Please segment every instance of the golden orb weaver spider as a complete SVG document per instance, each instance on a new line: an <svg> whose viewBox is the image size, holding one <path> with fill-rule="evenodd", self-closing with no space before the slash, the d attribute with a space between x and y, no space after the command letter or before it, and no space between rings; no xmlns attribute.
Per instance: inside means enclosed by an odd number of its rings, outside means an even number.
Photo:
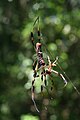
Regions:
<svg viewBox="0 0 80 120"><path fill-rule="evenodd" d="M32 86L31 90L32 94L32 100L37 111L38 113L39 111L36 104L35 99L35 84L34 86L35 80L38 76L39 78L38 71L39 70L41 70L41 74L40 72L42 84L41 85L41 92L42 92L44 87L46 87L47 81L46 77L47 75L51 75L51 73L53 73L60 77L64 82L65 86L64 84L64 88L67 84L67 81L68 80L70 81L73 87L80 96L80 93L74 85L66 74L62 69L57 61L58 61L58 57L55 58L57 59L53 61L55 62L51 62L50 58L48 55L47 58L48 64L46 64L44 59L43 56L42 47L41 40L40 29L38 25L37 37L38 35L38 41L35 45L34 40L33 30L32 32L31 30L31 37L30 35L32 43L32 44L34 48L37 55L37 61L34 61L33 66L33 71L34 71L33 75ZM55 71L53 68L56 66L58 65L58 67L62 70L63 74L58 72L59 71ZM39 18L38 16L33 25L34 28L35 23L38 22L39 24ZM68 79L66 80L65 78L66 77ZM64 77L64 74L66 76ZM52 90L52 87L51 88Z"/></svg>

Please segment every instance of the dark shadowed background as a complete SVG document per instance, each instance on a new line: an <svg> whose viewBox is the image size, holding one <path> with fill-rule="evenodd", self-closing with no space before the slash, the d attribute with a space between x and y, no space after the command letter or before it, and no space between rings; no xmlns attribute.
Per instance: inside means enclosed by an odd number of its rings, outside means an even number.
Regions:
<svg viewBox="0 0 80 120"><path fill-rule="evenodd" d="M50 84L51 79L53 80L54 82L53 91L51 91L49 96L46 91L42 95L40 92L40 84L39 86L40 78L37 82L36 98L35 99L38 107L40 111L38 114L34 107L33 103L31 99L31 92L30 90L31 86L31 82L33 73L32 69L33 57L35 53L35 51L30 40L30 33L34 22L37 16L41 17L40 18L40 27L42 36L43 52L50 56L50 58L53 62L57 55L59 58L59 63L62 67L73 83L77 88L80 92L80 0L0 0L0 120L80 120L80 97L74 89L70 81L68 80L68 84L65 89L64 87L63 89L64 84L62 80L58 77L54 76L54 74L53 73L52 78L48 78L48 85L49 85L48 89L50 88ZM57 67L56 66L56 70L62 73L62 71ZM50 99L50 95L52 98L54 99ZM37 29L37 24L35 26ZM37 41L36 36L35 39Z"/></svg>

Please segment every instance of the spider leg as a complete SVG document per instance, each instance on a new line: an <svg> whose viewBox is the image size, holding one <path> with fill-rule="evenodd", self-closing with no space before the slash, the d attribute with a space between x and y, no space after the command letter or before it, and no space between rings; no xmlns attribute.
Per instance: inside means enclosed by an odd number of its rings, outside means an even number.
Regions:
<svg viewBox="0 0 80 120"><path fill-rule="evenodd" d="M41 93L43 90L43 78L44 80L43 75L43 70L41 73L41 78L42 82L41 87Z"/></svg>
<svg viewBox="0 0 80 120"><path fill-rule="evenodd" d="M33 32L31 32L31 40L34 47L34 41Z"/></svg>
<svg viewBox="0 0 80 120"><path fill-rule="evenodd" d="M38 20L38 24L39 22L39 15L34 22L33 24L33 28Z"/></svg>
<svg viewBox="0 0 80 120"><path fill-rule="evenodd" d="M41 39L40 34L40 29L38 27L38 38L39 44Z"/></svg>
<svg viewBox="0 0 80 120"><path fill-rule="evenodd" d="M38 33L38 38L39 44L41 39L40 32L39 21L39 17L37 17L36 21L38 21L38 28L37 35Z"/></svg>
<svg viewBox="0 0 80 120"><path fill-rule="evenodd" d="M34 79L32 81L32 86L31 90L32 94L32 100L37 111L38 113L39 111L36 104L35 99L35 86L34 85L36 77L39 77L39 75L37 75L37 70L38 66L37 68L38 65L35 61L33 64L33 68L34 74L33 75Z"/></svg>
<svg viewBox="0 0 80 120"><path fill-rule="evenodd" d="M56 64L58 60L58 55L55 60L52 64L52 66L56 66Z"/></svg>
<svg viewBox="0 0 80 120"><path fill-rule="evenodd" d="M45 87L47 83L46 80L46 73L44 68L43 71L41 73L41 81L42 79L41 91L42 92L44 87Z"/></svg>
<svg viewBox="0 0 80 120"><path fill-rule="evenodd" d="M44 68L43 71L41 74L41 79L43 83L41 87L41 93L45 87L46 91L47 90L48 95L49 99L53 99L52 98L48 90L47 86L47 82L46 77L47 74Z"/></svg>
<svg viewBox="0 0 80 120"><path fill-rule="evenodd" d="M39 111L37 107L36 103L34 99L35 95L34 97L34 85L32 88L32 100L37 111L38 113Z"/></svg>
<svg viewBox="0 0 80 120"><path fill-rule="evenodd" d="M51 80L51 92L53 89L54 84L53 79L51 75L49 75L49 76Z"/></svg>
<svg viewBox="0 0 80 120"><path fill-rule="evenodd" d="M63 79L65 86L64 84L64 88L67 84L67 82L64 76L60 73L56 71L51 69L51 73L52 72L59 76L59 78L60 76L62 80Z"/></svg>
<svg viewBox="0 0 80 120"><path fill-rule="evenodd" d="M44 70L44 81L45 87L47 85L46 74L47 76L45 69Z"/></svg>
<svg viewBox="0 0 80 120"><path fill-rule="evenodd" d="M41 40L40 34L39 21L39 15L34 22L33 27L33 29L37 21L38 23L38 30L37 32L38 36L38 40L40 44L40 38ZM34 32L31 32L31 36L32 44L34 44L33 33Z"/></svg>

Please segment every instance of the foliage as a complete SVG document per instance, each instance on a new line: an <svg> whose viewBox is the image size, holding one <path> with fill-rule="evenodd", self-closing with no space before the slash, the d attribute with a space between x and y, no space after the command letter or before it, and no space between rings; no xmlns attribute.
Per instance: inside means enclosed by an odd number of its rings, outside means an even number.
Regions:
<svg viewBox="0 0 80 120"><path fill-rule="evenodd" d="M30 119L28 118L26 117L30 115L30 118L35 119L33 120L38 120L38 118L42 120L79 120L80 118L80 97L77 93L73 88L69 80L67 87L63 89L63 81L53 75L52 78L54 81L54 91L50 95L54 98L50 100L49 99L49 95L45 92L43 98L40 93L36 95L36 100L41 112L38 114L35 110L35 109L31 100L31 91L30 91L32 76L32 65L33 61L32 57L35 53L35 49L34 51L30 39L30 34L33 24L34 21L37 16L40 16L40 24L41 32L43 37L42 41L43 47L43 51L50 56L51 59L54 60L56 56L59 56L59 62L62 67L71 80L80 92L80 89L80 53L80 31L79 27L80 21L80 1L78 0L32 0L34 1L28 0L0 0L0 120L25 120ZM50 51L50 53L47 51L46 53L46 49ZM61 72L57 67L56 69ZM23 117L24 115L25 113L25 118ZM37 116L38 117L33 117L33 116Z"/></svg>
<svg viewBox="0 0 80 120"><path fill-rule="evenodd" d="M21 120L33 120L31 119L35 120L39 120L38 117L30 115L23 115L22 117L21 115Z"/></svg>

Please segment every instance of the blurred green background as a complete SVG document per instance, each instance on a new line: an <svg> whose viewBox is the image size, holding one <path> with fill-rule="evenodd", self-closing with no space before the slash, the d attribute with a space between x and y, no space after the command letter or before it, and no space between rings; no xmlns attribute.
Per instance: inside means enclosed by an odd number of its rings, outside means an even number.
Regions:
<svg viewBox="0 0 80 120"><path fill-rule="evenodd" d="M80 97L74 89L68 79L68 84L66 88L63 89L63 85L64 85L63 81L58 77L52 75L52 78L54 82L54 86L53 90L50 94L53 99L49 99L50 96L45 92L43 96L39 93L38 95L39 90L36 90L36 102L38 107L40 111L38 114L34 107L33 103L31 99L31 92L30 90L33 71L32 70L32 65L33 61L32 57L35 53L35 49L34 51L30 39L30 34L32 27L33 23L37 16L40 16L40 27L43 38L42 40L43 48L43 52L44 52L49 55L52 60L54 61L55 57L59 55L59 62L62 67L71 80L80 92L80 0L0 0L0 120L80 120ZM61 72L59 68L57 66L56 69L57 71ZM48 54L50 53L45 51L49 50L51 54ZM48 81L50 82L51 81L48 77ZM39 85L37 81L38 87L40 90Z"/></svg>

